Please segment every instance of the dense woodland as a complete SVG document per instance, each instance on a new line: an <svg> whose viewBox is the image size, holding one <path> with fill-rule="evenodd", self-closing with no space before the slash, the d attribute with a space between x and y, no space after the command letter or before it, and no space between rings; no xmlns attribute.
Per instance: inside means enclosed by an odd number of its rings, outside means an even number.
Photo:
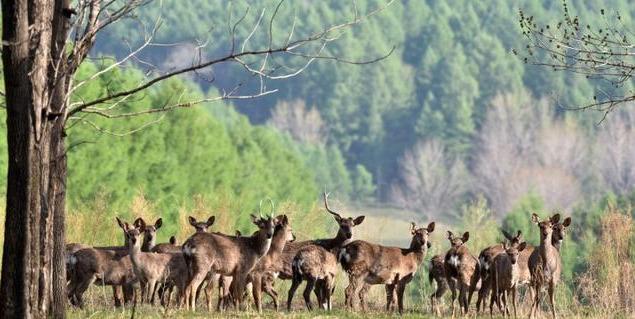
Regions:
<svg viewBox="0 0 635 319"><path fill-rule="evenodd" d="M345 34L327 50L349 59L383 54L395 46L393 55L376 64L360 66L324 61L315 64L293 80L267 83L280 92L261 98L237 102L204 103L185 110L115 120L83 115L69 122L68 207L88 212L99 197L107 199L110 213L128 215L131 199L143 195L167 218L176 221L178 208L193 206L194 196L231 199L237 216L235 227L247 225L247 213L256 209L261 198L295 202L303 210L309 210L325 187L341 200L394 206L417 212L422 220L435 219L459 225L475 210L493 220L502 220L505 228L525 230L535 242L536 232L526 212L559 210L575 217L575 229L564 253L565 279L570 283L574 272L584 271L594 244L584 241L598 234L600 216L610 202L628 211L635 200L635 112L629 104L600 122L603 114L592 112L566 112L563 107L581 105L590 101L602 84L566 73L551 72L522 63L510 50L525 45L517 27L519 7L547 21L561 14L561 1L470 1L402 0ZM189 64L195 56L191 40L209 41L204 53L212 56L228 49L227 19L239 19L250 6L244 25L236 30L236 39L247 38L263 7L268 22L278 1L210 1L166 0L146 5L136 18L110 26L98 40L93 61L83 64L77 80L109 65L108 56L124 56L143 40L142 28L151 28L159 16L162 22L155 41L174 44L147 49L139 60L82 88L75 98L88 100L106 88L131 86L144 73L144 62L168 69ZM130 111L149 105L161 105L185 93L190 96L207 96L237 82L235 69L219 67L208 73L174 79L124 102ZM282 5L271 28L280 41L294 22L299 35L341 19L343 12L353 16L353 6L347 1L288 1ZM601 20L599 3L577 0L568 2L572 9L590 22ZM621 12L625 26L634 26L635 7L626 0L610 0L602 5ZM356 1L360 11L378 1ZM0 153L6 153L6 137L0 137ZM255 34L254 43L269 41L267 36ZM0 156L0 171L6 171L6 156ZM0 173L0 185L6 185L5 175ZM276 61L282 65L298 62Z"/></svg>

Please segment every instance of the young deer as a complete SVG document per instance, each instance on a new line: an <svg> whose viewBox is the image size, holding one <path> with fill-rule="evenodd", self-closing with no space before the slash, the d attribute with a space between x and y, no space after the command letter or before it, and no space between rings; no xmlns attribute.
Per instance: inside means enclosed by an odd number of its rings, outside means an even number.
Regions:
<svg viewBox="0 0 635 319"><path fill-rule="evenodd" d="M83 301L82 297L84 293L92 283L113 286L115 306L122 306L126 301L122 293L121 287L125 287L134 284L137 280L132 268L132 263L128 254L123 254L119 251L102 249L88 248L77 250L69 259L69 263L71 267L69 283L67 288L70 301L74 306L83 306Z"/></svg>
<svg viewBox="0 0 635 319"><path fill-rule="evenodd" d="M517 317L516 304L516 292L518 280L518 260L519 252L524 250L527 244L524 242L516 245L512 242L509 246L505 241L502 244L504 251L496 255L492 261L489 271L489 275L492 293L490 304L490 315L493 316L493 306L495 299L498 306L499 310L503 311L504 316L508 316L509 312L507 302L507 297L510 292L515 319ZM500 306L502 301L503 307Z"/></svg>
<svg viewBox="0 0 635 319"><path fill-rule="evenodd" d="M422 263L428 248L429 234L435 229L435 223L431 222L426 228L417 228L413 222L410 229L412 238L409 248L388 247L359 240L355 241L341 249L339 258L343 268L349 275L349 285L345 291L346 305L354 310L354 300L365 283L371 285L384 284L386 289L386 311L390 310L396 288L396 292L399 314L403 313L403 296L406 286L412 279L418 267Z"/></svg>
<svg viewBox="0 0 635 319"><path fill-rule="evenodd" d="M481 304L483 308L485 308L485 301L490 292L491 284L491 278L489 275L493 260L498 255L505 252L504 244L497 244L483 249L479 255L479 268L481 279L481 288L478 292L478 296L476 306L478 314L481 310ZM522 242L522 233L519 229L515 237L503 230L502 230L503 235L509 242L511 246L516 247Z"/></svg>
<svg viewBox="0 0 635 319"><path fill-rule="evenodd" d="M550 218L542 221L537 214L533 213L530 219L540 228L540 246L536 247L529 258L529 270L531 274L531 287L534 293L530 314L530 318L535 317L540 301L540 295L543 287L547 286L552 317L556 319L556 314L554 302L554 296L555 288L559 280L561 271L561 261L559 251L556 245L560 245L560 240L554 245L553 238L554 226L557 226L560 219L560 215L556 214ZM562 224L562 228L560 232L564 235L564 229L570 225L572 219L568 218Z"/></svg>
<svg viewBox="0 0 635 319"><path fill-rule="evenodd" d="M94 282L100 285L109 285L113 287L113 291L114 303L117 307L132 301L134 290L131 282L135 281L134 274L131 275L130 261L122 258L128 255L127 246L91 247L80 244L67 244L66 248L67 252L67 278L69 282L67 292L72 304L77 306L82 304L82 296L86 289ZM127 245L127 240L125 237L123 242Z"/></svg>
<svg viewBox="0 0 635 319"><path fill-rule="evenodd" d="M258 218L252 214L252 221L259 229L255 234L249 237L238 237L212 233L196 233L187 240L183 246L183 253L188 263L191 276L187 289L188 297L188 306L193 310L195 309L196 291L209 272L226 276L231 276L233 280L232 287L233 287L232 296L239 308L242 299L248 273L253 269L259 259L267 253L271 244L276 220L270 217L266 218Z"/></svg>
<svg viewBox="0 0 635 319"><path fill-rule="evenodd" d="M279 262L284 248L287 243L295 240L287 215L281 215L276 217L276 225L270 247L266 255L259 259L257 263L251 271L248 277L248 282L251 282L253 287L252 292L255 304L260 313L262 310L262 292L264 291L272 297L276 311L278 310L277 296L270 285L265 285L265 277Z"/></svg>
<svg viewBox="0 0 635 319"><path fill-rule="evenodd" d="M452 315L454 318L455 312L454 302L456 298L456 291L457 285L459 290L459 304L463 314L467 314L472 295L478 284L480 277L478 266L478 259L472 255L465 244L469 238L469 232L465 232L462 237L455 237L451 231L448 231L448 236L451 246L450 250L445 254L444 264L446 276L446 280L451 281L456 279L456 285L449 285L452 293L452 301L451 305L452 311Z"/></svg>
<svg viewBox="0 0 635 319"><path fill-rule="evenodd" d="M298 243L290 243L285 246L281 260L282 262L276 270L282 279L293 279L293 261L300 250L307 246L320 246L331 254L333 258L320 252L312 253L303 253L302 263L309 265L325 264L327 259L332 261L340 249L351 241L353 235L352 231L354 227L361 224L364 220L366 216L359 216L355 218L348 217L348 218L343 217L337 212L329 207L328 202L329 193L323 193L325 209L331 214L339 225L339 229L337 235L331 239L322 239L305 241ZM326 301L322 299L322 296L327 296L327 291L326 282L322 279L318 279L315 283L315 293L318 298L318 303L323 307L328 307ZM287 304L288 309L290 309L293 295L289 293ZM301 281L295 283L296 286L292 283L290 290L296 290ZM319 258L314 260L313 258Z"/></svg>
<svg viewBox="0 0 635 319"><path fill-rule="evenodd" d="M148 302L153 303L155 290L158 284L173 285L177 287L177 294L180 303L182 304L184 294L187 275L187 270L184 259L182 254L158 253L141 252L142 243L141 238L145 232L146 226L145 222L141 219L138 227L132 226L127 223L120 223L120 226L126 235L128 239L130 260L136 276L141 283L142 293L146 294L141 298Z"/></svg>

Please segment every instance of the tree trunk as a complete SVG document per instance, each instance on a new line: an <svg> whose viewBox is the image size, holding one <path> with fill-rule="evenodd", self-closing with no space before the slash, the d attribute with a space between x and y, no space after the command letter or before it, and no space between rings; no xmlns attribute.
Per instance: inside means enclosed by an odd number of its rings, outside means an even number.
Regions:
<svg viewBox="0 0 635 319"><path fill-rule="evenodd" d="M2 1L3 45L2 55L5 81L7 115L8 164L6 213L4 250L2 258L2 276L0 280L0 318L25 318L64 317L65 296L64 219L66 164L63 129L64 125L65 97L69 76L64 75L66 59L63 50L68 27L67 21L60 13L67 0Z"/></svg>

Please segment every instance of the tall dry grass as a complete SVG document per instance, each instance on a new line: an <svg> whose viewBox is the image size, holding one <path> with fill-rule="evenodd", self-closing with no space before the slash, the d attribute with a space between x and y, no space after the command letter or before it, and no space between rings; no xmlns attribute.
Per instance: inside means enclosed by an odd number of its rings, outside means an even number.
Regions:
<svg viewBox="0 0 635 319"><path fill-rule="evenodd" d="M597 243L588 259L588 268L579 279L579 292L582 302L590 305L594 308L603 312L608 315L635 314L635 266L632 255L633 249L634 225L630 212L623 212L610 205L601 219L601 232Z"/></svg>

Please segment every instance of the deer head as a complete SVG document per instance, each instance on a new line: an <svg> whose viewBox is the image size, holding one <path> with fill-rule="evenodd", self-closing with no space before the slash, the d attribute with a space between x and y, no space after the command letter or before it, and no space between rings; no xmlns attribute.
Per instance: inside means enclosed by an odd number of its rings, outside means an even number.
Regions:
<svg viewBox="0 0 635 319"><path fill-rule="evenodd" d="M276 225L275 232L281 231L285 231L285 236L286 242L291 242L295 241L296 238L293 232L287 216L285 215L280 215L275 218L276 222Z"/></svg>
<svg viewBox="0 0 635 319"><path fill-rule="evenodd" d="M553 226L560 220L560 215L558 214L553 215L552 217L545 220L541 220L539 216L535 213L532 213L531 220L536 224L537 224L540 229L541 242L543 242L552 235L553 231Z"/></svg>
<svg viewBox="0 0 635 319"><path fill-rule="evenodd" d="M517 245L509 244L505 241L502 243L505 250L510 259L511 264L513 265L517 263L519 254L522 251L526 248L526 242L523 242Z"/></svg>
<svg viewBox="0 0 635 319"><path fill-rule="evenodd" d="M259 230L258 230L257 234L262 238L271 239L273 236L275 225L274 219L270 216L264 217L257 217L252 214L251 217L253 224L257 226Z"/></svg>
<svg viewBox="0 0 635 319"><path fill-rule="evenodd" d="M207 229L212 226L215 221L215 216L213 216L209 217L207 221L198 222L195 217L189 216L188 218L190 225L194 227L197 233L203 233L207 232Z"/></svg>
<svg viewBox="0 0 635 319"><path fill-rule="evenodd" d="M430 222L426 228L417 228L415 223L411 221L410 233L411 231L412 239L411 247L429 248L431 246L429 242L429 234L434 231L435 226L435 222Z"/></svg>
<svg viewBox="0 0 635 319"><path fill-rule="evenodd" d="M355 218L347 217L349 218L344 218L338 213L330 208L328 204L328 199L329 193L323 193L324 199L325 208L329 213L333 215L335 219L339 226L338 237L344 238L348 240L352 238L352 229L363 222L366 216L359 216Z"/></svg>
<svg viewBox="0 0 635 319"><path fill-rule="evenodd" d="M516 234L517 235L512 235L506 231L505 230L501 230L504 236L508 241L511 246L518 246L522 241L522 234L521 230L518 230Z"/></svg>
<svg viewBox="0 0 635 319"><path fill-rule="evenodd" d="M450 241L451 247L457 249L462 246L468 241L469 237L469 232L465 232L462 237L457 237L450 231L448 231L448 240Z"/></svg>
<svg viewBox="0 0 635 319"><path fill-rule="evenodd" d="M124 232L129 246L131 248L139 249L140 250L142 242L141 237L144 232L146 227L145 223L142 219L138 219L134 222L139 226L134 225L132 226L126 222L122 222L118 217L117 222Z"/></svg>
<svg viewBox="0 0 635 319"><path fill-rule="evenodd" d="M162 225L162 218L156 220L155 225L146 226L143 232L143 247L142 247L144 251L150 251L156 243L157 231ZM142 221L145 226L145 221L141 218L137 218L133 224L135 227L139 228Z"/></svg>
<svg viewBox="0 0 635 319"><path fill-rule="evenodd" d="M553 232L552 243L557 243L558 245L561 244L566 234L566 229L570 226L571 222L571 217L566 217L562 223L557 223L553 225Z"/></svg>

